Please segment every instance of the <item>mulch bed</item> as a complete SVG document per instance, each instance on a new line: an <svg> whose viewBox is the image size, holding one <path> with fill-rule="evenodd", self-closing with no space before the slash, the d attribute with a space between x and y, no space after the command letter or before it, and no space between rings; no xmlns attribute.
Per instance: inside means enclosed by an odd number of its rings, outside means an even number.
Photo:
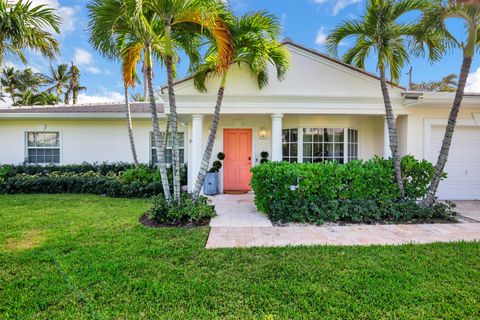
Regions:
<svg viewBox="0 0 480 320"><path fill-rule="evenodd" d="M187 228L195 228L204 226L208 226L210 222L210 218L208 221L205 221L201 224L190 223L186 224L169 224L159 223L154 220L150 220L146 214L144 214L139 218L139 222L143 225L150 228L170 228L174 227Z"/></svg>

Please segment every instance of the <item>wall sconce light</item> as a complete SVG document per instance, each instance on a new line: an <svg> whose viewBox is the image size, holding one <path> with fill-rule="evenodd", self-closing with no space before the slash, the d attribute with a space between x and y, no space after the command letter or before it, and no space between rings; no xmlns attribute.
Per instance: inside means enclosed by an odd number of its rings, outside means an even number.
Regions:
<svg viewBox="0 0 480 320"><path fill-rule="evenodd" d="M266 139L267 135L267 131L265 127L261 127L259 131L259 138L262 139Z"/></svg>

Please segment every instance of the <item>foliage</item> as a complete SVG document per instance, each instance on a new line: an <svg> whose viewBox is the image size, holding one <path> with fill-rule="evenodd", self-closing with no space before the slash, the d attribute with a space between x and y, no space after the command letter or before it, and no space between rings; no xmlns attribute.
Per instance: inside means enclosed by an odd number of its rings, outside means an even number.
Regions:
<svg viewBox="0 0 480 320"><path fill-rule="evenodd" d="M4 165L0 166L0 193L84 193L106 195L114 197L150 197L163 191L158 171L154 166L141 165L136 169L132 163L113 163L89 164L54 166L18 165L20 166ZM187 182L186 166L184 166L181 172L181 181L184 186ZM171 178L172 175L171 168L168 173Z"/></svg>
<svg viewBox="0 0 480 320"><path fill-rule="evenodd" d="M18 57L25 64L27 61L23 51L29 49L40 53L40 54L49 58L53 58L59 51L59 45L54 33L60 33L61 18L55 13L55 9L45 5L36 5L30 1L11 1L1 0L0 3L0 66L3 66L5 57L13 60Z"/></svg>
<svg viewBox="0 0 480 320"><path fill-rule="evenodd" d="M221 160L222 162L225 158L225 154L223 152L219 152L217 155L217 160L212 163L212 167L208 172L214 173L215 172L219 172L222 167L223 166Z"/></svg>
<svg viewBox="0 0 480 320"><path fill-rule="evenodd" d="M262 151L260 154L261 158L260 160L260 164L266 163L270 160L268 160L269 154L267 151Z"/></svg>
<svg viewBox="0 0 480 320"><path fill-rule="evenodd" d="M181 201L169 204L163 196L157 196L152 198L152 206L146 213L149 219L157 222L158 223L172 225L203 225L208 223L210 219L216 215L215 211L212 205L210 205L208 198L201 196L195 202L188 194L182 194Z"/></svg>
<svg viewBox="0 0 480 320"><path fill-rule="evenodd" d="M455 92L458 84L456 80L458 76L454 74L450 74L440 79L442 80L417 83L415 83L411 86L410 90L420 91L433 92Z"/></svg>
<svg viewBox="0 0 480 320"><path fill-rule="evenodd" d="M429 210L418 207L415 200L426 195L429 182L434 173L433 165L424 160L420 161L416 160L411 156L404 156L402 160L402 170L406 192L406 200L402 202L398 200L400 194L396 183L391 159L386 160L376 157L367 161L356 160L345 164L339 164L335 162L327 162L314 164L308 163L295 163L279 162L267 163L252 168L253 175L251 184L255 194L255 202L258 209L268 214L273 221L304 221L313 222L336 221L370 222L384 220L404 220L439 217L448 217L450 213L449 207L442 211L440 206Z"/></svg>

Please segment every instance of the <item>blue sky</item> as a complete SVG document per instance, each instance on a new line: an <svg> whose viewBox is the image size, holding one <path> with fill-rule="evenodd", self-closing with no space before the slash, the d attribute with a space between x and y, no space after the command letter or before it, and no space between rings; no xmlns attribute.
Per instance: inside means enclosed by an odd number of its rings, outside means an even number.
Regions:
<svg viewBox="0 0 480 320"><path fill-rule="evenodd" d="M81 83L88 88L81 98L81 102L97 102L122 99L122 88L119 64L105 59L96 52L88 43L88 35L85 30L88 19L88 12L86 6L89 0L33 0L34 3L44 3L56 8L64 20L62 28L62 33L59 37L61 44L61 54L53 63L68 63L72 61L80 67L81 73ZM236 14L241 14L254 10L266 10L278 16L282 23L284 37L288 37L299 43L326 53L323 43L327 34L338 24L343 20L360 17L365 7L365 0L231 0L231 6ZM411 64L413 68L413 80L417 82L438 79L450 73L458 73L461 62L461 51L457 49L432 66L426 59L412 59ZM468 90L480 92L480 59L475 59L472 67ZM48 72L49 61L34 53L29 53L29 66L40 72ZM165 71L156 66L155 75L155 84L157 88L165 82ZM457 21L453 21L448 24L457 36L461 36L463 32L462 24ZM184 76L188 65L188 61L182 61L179 70L179 77ZM405 86L408 84L407 67L402 73L401 84ZM376 72L373 60L367 66L367 71ZM14 61L15 66L22 66L19 62ZM349 45L348 41L344 45L345 49ZM141 91L141 84L136 90Z"/></svg>

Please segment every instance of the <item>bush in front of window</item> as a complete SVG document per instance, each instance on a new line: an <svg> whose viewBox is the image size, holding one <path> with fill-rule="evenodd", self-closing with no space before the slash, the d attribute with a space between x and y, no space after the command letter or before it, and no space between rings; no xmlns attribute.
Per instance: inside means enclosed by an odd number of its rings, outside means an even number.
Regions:
<svg viewBox="0 0 480 320"><path fill-rule="evenodd" d="M183 194L180 203L173 203L169 206L163 195L157 196L153 198L152 206L146 213L148 219L152 220L159 224L177 226L188 226L195 225L193 226L206 225L216 214L216 213L213 207L209 202L208 198L201 196L195 201L187 194Z"/></svg>
<svg viewBox="0 0 480 320"><path fill-rule="evenodd" d="M406 191L406 199L399 201L400 194L396 184L391 160L376 157L367 161L356 160L345 164L339 164L335 162L311 163L303 163L273 162L251 168L253 174L251 184L255 194L255 203L258 209L266 213L271 220L283 222L309 222L318 223L343 221L350 222L398 221L420 219L451 218L454 214L450 205L437 204L433 209L423 209L415 201L426 195L428 184L434 172L434 168L432 164L426 161L419 161L410 156L405 156L402 160L402 168Z"/></svg>

